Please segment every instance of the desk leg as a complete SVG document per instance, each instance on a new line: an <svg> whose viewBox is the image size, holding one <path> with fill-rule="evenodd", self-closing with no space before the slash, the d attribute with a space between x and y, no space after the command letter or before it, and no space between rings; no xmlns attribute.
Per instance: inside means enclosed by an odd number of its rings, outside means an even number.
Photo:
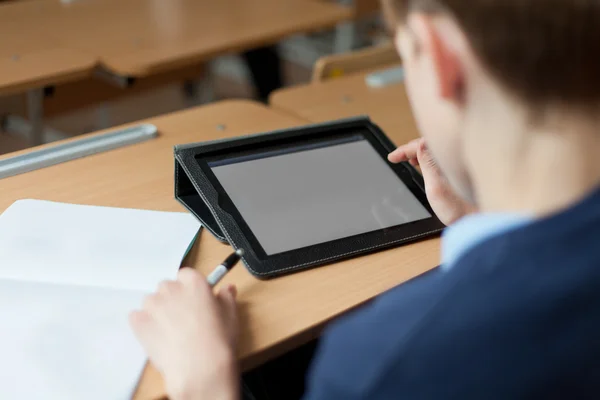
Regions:
<svg viewBox="0 0 600 400"><path fill-rule="evenodd" d="M343 53L351 51L354 49L356 40L356 28L354 22L347 22L341 24L337 26L336 31L334 45L334 54Z"/></svg>
<svg viewBox="0 0 600 400"><path fill-rule="evenodd" d="M214 83L216 76L214 72L214 64L211 62L207 62L204 67L202 76L198 79L185 81L182 86L186 107L193 107L202 104L207 104L216 100Z"/></svg>
<svg viewBox="0 0 600 400"><path fill-rule="evenodd" d="M28 120L18 115L8 115L0 116L0 129L7 133L25 137L31 147L33 146L67 138L69 135L54 129L48 127L44 127L44 112L43 108L44 94L44 88L32 90L27 93L27 104Z"/></svg>
<svg viewBox="0 0 600 400"><path fill-rule="evenodd" d="M335 36L333 47L334 53L343 53L348 52L354 49L356 42L356 38L357 34L355 25L356 21L352 20L350 21L341 23L336 27L336 31ZM338 4L348 7L354 7L354 0L338 0Z"/></svg>
<svg viewBox="0 0 600 400"><path fill-rule="evenodd" d="M31 124L30 137L32 144L36 146L44 143L43 108L44 92L43 88L31 89L27 94L28 118Z"/></svg>

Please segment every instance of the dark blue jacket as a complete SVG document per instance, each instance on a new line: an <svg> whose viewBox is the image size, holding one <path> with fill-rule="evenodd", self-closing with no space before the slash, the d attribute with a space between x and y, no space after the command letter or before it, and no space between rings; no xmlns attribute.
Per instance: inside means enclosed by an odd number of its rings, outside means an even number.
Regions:
<svg viewBox="0 0 600 400"><path fill-rule="evenodd" d="M308 377L307 400L404 399L600 399L600 190L573 207L555 215L490 238L472 248L448 271L435 270L394 289L360 310L342 319L326 332Z"/></svg>

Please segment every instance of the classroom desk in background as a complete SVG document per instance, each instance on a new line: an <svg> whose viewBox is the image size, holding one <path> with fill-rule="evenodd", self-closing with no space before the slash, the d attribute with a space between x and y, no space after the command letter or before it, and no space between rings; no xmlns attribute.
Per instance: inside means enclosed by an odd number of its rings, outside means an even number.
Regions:
<svg viewBox="0 0 600 400"><path fill-rule="evenodd" d="M8 50L4 42L0 48L0 96L9 95L42 88L82 79L91 76L95 63L94 57L62 47L48 48L32 46L15 46L18 50Z"/></svg>
<svg viewBox="0 0 600 400"><path fill-rule="evenodd" d="M47 26L52 24L46 18L45 11L39 2L25 1L16 3L0 3L0 96L27 92L27 101L28 115L31 125L30 140L35 144L42 143L44 87L51 86L81 80L91 76L97 60L94 56L71 48L61 40L46 33Z"/></svg>
<svg viewBox="0 0 600 400"><path fill-rule="evenodd" d="M158 126L159 137L149 141L0 180L0 213L17 199L34 198L73 203L170 211L184 211L173 196L173 145L208 140L290 127L305 124L305 120L275 111L251 101L226 101L142 121ZM318 336L327 322L369 300L383 292L436 266L439 259L439 242L433 239L266 281L259 280L250 275L245 268L236 268L223 280L224 284L233 283L237 284L241 326L239 357L244 370L255 367ZM209 272L229 254L231 248L219 242L204 229L189 258L189 263L205 274ZM161 375L151 366L147 366L134 399L157 399L165 394Z"/></svg>
<svg viewBox="0 0 600 400"><path fill-rule="evenodd" d="M313 0L173 0L166 1L146 0L30 0L3 3L0 7L0 95L28 91L28 110L31 123L31 139L35 145L43 142L44 87L85 78L93 74L120 88L130 87L133 78L144 78L185 70L217 56L276 43L287 36L329 28L352 17L352 9L335 4Z"/></svg>
<svg viewBox="0 0 600 400"><path fill-rule="evenodd" d="M367 74L379 71L375 69L364 73L358 73L338 78L334 78L321 83L316 83L296 86L279 90L273 93L270 98L270 105L276 109L312 122L319 122L361 115L368 115L390 138L397 146L419 137L416 125L403 83L397 83L379 88L372 88L366 85L365 78Z"/></svg>
<svg viewBox="0 0 600 400"><path fill-rule="evenodd" d="M0 3L0 95L6 95L78 79L91 75L93 69L98 59L91 54L74 49L62 39L48 33L53 29L59 29L53 24L52 19L58 2L42 0L43 1L23 1Z"/></svg>
<svg viewBox="0 0 600 400"><path fill-rule="evenodd" d="M292 34L309 32L334 27L337 23L352 18L352 9L335 4L313 0L182 0L157 1L153 0L76 0L62 4L57 0L30 0L50 4L46 5L49 20L55 25L47 33L64 42L72 49L92 54L97 57L99 64L112 74L123 77L141 77L198 63L226 53L237 52L275 43Z"/></svg>

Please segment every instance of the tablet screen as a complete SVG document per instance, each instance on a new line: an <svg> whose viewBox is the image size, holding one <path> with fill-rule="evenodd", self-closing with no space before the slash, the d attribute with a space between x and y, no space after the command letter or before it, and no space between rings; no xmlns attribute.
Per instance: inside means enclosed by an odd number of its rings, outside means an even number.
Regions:
<svg viewBox="0 0 600 400"><path fill-rule="evenodd" d="M432 216L363 136L355 136L339 140L230 158L208 163L212 171L267 254L271 255L428 218Z"/></svg>

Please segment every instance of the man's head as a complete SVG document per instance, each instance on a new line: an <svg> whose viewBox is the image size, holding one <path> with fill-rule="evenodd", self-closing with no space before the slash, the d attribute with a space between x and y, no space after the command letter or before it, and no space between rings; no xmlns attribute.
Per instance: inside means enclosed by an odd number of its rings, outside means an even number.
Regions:
<svg viewBox="0 0 600 400"><path fill-rule="evenodd" d="M396 45L403 59L406 75L406 86L420 130L453 186L464 196L472 198L474 194L470 182L473 169L495 151L519 151L514 148L503 148L501 135L513 135L527 124L545 124L548 116L557 113L591 115L600 101L600 0L382 0L387 22L394 27Z"/></svg>

